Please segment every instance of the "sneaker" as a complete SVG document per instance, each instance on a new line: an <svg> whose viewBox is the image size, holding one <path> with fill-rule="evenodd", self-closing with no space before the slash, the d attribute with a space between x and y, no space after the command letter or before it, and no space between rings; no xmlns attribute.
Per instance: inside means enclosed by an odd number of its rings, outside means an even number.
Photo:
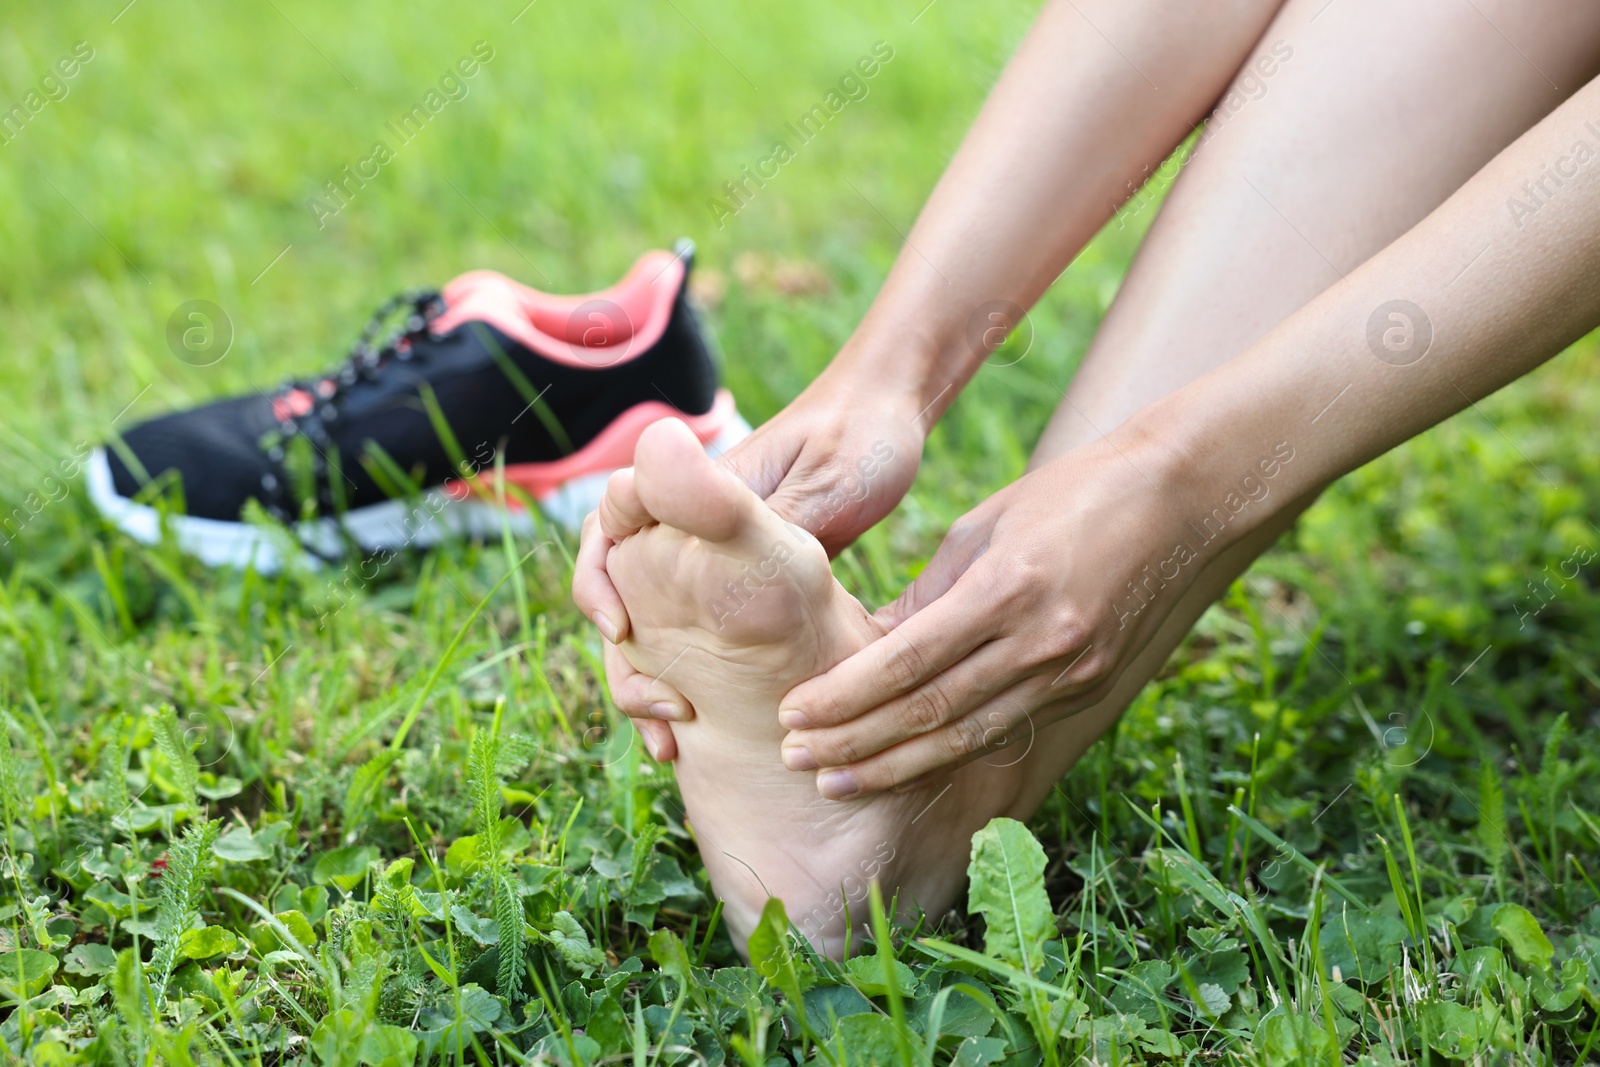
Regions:
<svg viewBox="0 0 1600 1067"><path fill-rule="evenodd" d="M535 521L512 488L522 491L555 523L573 530L598 503L610 473L629 464L643 428L664 416L683 419L714 455L750 433L727 390L719 388L710 342L685 294L694 245L683 240L674 252L647 253L610 289L584 296L550 296L493 271L469 271L438 292L411 292L390 301L373 318L343 366L321 377L288 382L273 392L230 398L144 422L93 454L87 474L91 497L102 513L136 540L154 544L162 537L163 515L149 500L181 483L181 503L164 516L182 548L207 564L278 569L291 553L331 559L351 545L368 553L432 544L451 533L484 537L534 530ZM252 503L293 532L298 548L269 523L245 519ZM497 464L502 464L507 509L498 507ZM381 345L376 338L397 313L404 317Z"/></svg>

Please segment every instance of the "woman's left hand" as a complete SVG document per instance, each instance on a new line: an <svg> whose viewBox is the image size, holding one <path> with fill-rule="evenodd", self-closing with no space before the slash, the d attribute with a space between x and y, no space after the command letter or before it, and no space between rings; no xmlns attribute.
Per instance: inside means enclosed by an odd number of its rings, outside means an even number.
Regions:
<svg viewBox="0 0 1600 1067"><path fill-rule="evenodd" d="M827 672L796 687L780 703L784 762L793 770L821 769L817 789L832 800L886 790L996 748L1093 703L1105 694L1208 560L1237 534L1228 528L1206 543L1187 520L1210 512L1192 474L1146 436L1120 433L1062 456L1023 476L955 523L927 568L898 600L878 613L891 632Z"/></svg>

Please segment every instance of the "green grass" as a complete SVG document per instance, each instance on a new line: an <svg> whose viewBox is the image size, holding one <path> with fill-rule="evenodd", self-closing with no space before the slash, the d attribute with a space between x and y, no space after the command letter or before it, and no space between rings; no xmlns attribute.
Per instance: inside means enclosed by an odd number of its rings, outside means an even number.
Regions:
<svg viewBox="0 0 1600 1067"><path fill-rule="evenodd" d="M1002 824L986 844L1038 872L1004 920L946 918L880 935L847 969L801 953L775 911L764 925L757 970L742 968L712 902L668 772L644 762L598 680L598 640L568 602L571 539L543 538L402 556L367 583L312 573L215 573L108 532L87 503L74 455L136 418L327 365L389 292L486 265L562 291L605 285L640 251L691 233L725 290L713 313L732 385L750 417L767 418L822 367L868 303L913 215L1031 15L1030 5L915 2L726 7L703 0L627 5L501 2L476 7L139 2L17 6L0 26L0 100L8 109L81 39L95 56L0 154L0 308L4 314L0 577L0 1018L5 1060L32 1063L401 1064L424 1052L446 1062L810 1063L1335 1062L1579 1062L1600 1054L1600 747L1590 732L1600 691L1600 610L1593 595L1597 500L1595 340L1336 486L1219 606L1030 825L1043 854ZM1121 278L1140 225L1107 230L1035 313L1039 341L1018 366L986 369L932 437L922 475L903 507L839 562L840 577L881 603L929 557L947 523L1014 476ZM896 52L858 101L720 229L707 203L880 39ZM495 53L453 101L322 229L306 204L481 39ZM191 298L217 302L235 330L227 357L201 368L174 358L164 337L171 310ZM779 260L821 269L826 288L786 295L756 269Z"/></svg>

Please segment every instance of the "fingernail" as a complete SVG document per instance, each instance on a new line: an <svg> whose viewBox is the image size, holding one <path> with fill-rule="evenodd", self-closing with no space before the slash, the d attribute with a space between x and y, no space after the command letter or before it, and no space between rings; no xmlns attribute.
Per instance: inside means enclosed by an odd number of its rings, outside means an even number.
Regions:
<svg viewBox="0 0 1600 1067"><path fill-rule="evenodd" d="M617 643L618 629L614 623L602 612L597 611L594 615L592 620L609 642Z"/></svg>
<svg viewBox="0 0 1600 1067"><path fill-rule="evenodd" d="M802 730L811 728L810 722L802 712L796 709L780 709L778 716L780 725L789 730Z"/></svg>
<svg viewBox="0 0 1600 1067"><path fill-rule="evenodd" d="M841 769L824 772L818 776L817 785L819 792L828 799L841 800L850 798L860 791L855 776L850 771Z"/></svg>
<svg viewBox="0 0 1600 1067"><path fill-rule="evenodd" d="M640 736L652 760L660 763L660 757L654 740L648 732L641 732Z"/></svg>
<svg viewBox="0 0 1600 1067"><path fill-rule="evenodd" d="M648 710L651 717L668 721L679 721L684 718L678 706L673 703L665 701L659 701L649 705Z"/></svg>
<svg viewBox="0 0 1600 1067"><path fill-rule="evenodd" d="M818 764L807 749L799 746L782 748L782 760L786 768L792 771L808 771L817 769Z"/></svg>

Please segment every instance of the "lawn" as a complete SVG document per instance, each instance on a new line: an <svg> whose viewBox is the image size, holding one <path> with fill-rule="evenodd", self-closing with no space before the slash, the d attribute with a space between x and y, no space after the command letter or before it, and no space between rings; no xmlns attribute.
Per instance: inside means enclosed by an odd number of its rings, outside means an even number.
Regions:
<svg viewBox="0 0 1600 1067"><path fill-rule="evenodd" d="M747 968L720 922L668 769L651 765L607 699L596 636L567 599L574 540L559 533L403 555L373 574L206 572L168 545L147 549L105 528L86 499L80 460L90 446L142 417L336 363L372 308L393 292L487 266L559 292L607 285L640 251L692 235L728 382L753 421L769 417L825 364L867 305L922 201L1031 16L1033 4L879 0L754 6L495 0L484 5L113 0L10 6L0 30L0 111L38 101L0 140L0 308L7 323L0 428L0 1044L7 1062L219 1064L602 1063L859 1064L1585 1062L1600 1052L1600 746L1590 732L1600 694L1599 530L1597 338L1335 486L1216 608L1029 826L986 830L973 903L994 902L999 854L1024 872L989 919L958 913L880 932L847 967L811 956L772 910ZM934 434L906 503L837 562L838 575L873 605L893 597L962 512L1017 475L1154 212L1102 233L1035 311L1036 343L1018 364L986 368ZM887 54L863 95L737 202L726 192L865 56ZM223 309L206 359L169 345L169 316L192 299ZM422 129L392 126L433 91L444 101Z"/></svg>

